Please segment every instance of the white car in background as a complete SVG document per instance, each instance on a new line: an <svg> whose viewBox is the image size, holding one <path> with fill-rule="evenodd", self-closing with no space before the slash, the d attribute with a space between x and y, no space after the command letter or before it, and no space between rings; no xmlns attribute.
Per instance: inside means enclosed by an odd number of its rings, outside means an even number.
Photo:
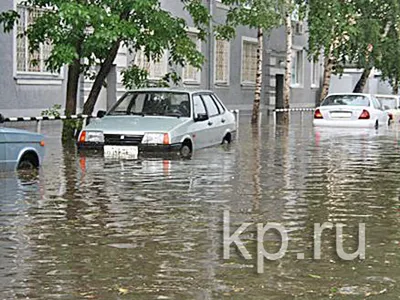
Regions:
<svg viewBox="0 0 400 300"><path fill-rule="evenodd" d="M392 95L375 95L375 97L379 100L383 107L386 112L388 113L390 120L394 121L397 123L400 118L400 96Z"/></svg>
<svg viewBox="0 0 400 300"><path fill-rule="evenodd" d="M313 124L318 127L349 127L372 128L377 128L380 126L386 126L390 122L388 113L384 111L382 106L375 96L369 94L343 93L338 94L330 94L325 98L319 107L315 109Z"/></svg>

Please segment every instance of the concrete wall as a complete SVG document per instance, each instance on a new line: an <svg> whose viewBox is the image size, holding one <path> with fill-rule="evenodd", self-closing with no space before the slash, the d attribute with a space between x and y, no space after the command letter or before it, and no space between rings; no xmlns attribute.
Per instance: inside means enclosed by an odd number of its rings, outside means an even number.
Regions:
<svg viewBox="0 0 400 300"><path fill-rule="evenodd" d="M19 116L22 114L26 116L34 116L39 115L42 111L51 107L55 104L61 104L65 102L65 86L63 78L65 78L65 70L62 71L61 76L42 76L24 75L16 73L15 45L16 41L15 32L7 33L0 32L0 64L1 68L0 85L0 113L6 116ZM14 9L14 5L13 0L2 0L0 3L0 11L5 11L10 9Z"/></svg>
<svg viewBox="0 0 400 300"><path fill-rule="evenodd" d="M275 108L276 101L275 96L275 80L277 74L285 74L286 48L286 36L284 26L271 31L269 37L267 38L265 47L267 52L265 63L267 65L264 78L265 82L265 105L272 109ZM298 34L294 33L293 38L293 50L304 50L303 63L303 78L301 86L292 86L291 93L290 107L314 107L320 92L321 80L323 71L322 56L318 62L320 71L320 82L318 87L311 87L311 64L307 57L306 51L308 42L307 29L306 24L304 24L304 34Z"/></svg>
<svg viewBox="0 0 400 300"><path fill-rule="evenodd" d="M350 69L345 69L343 75L333 75L330 86L329 93L351 93L356 85L362 74L362 70ZM382 81L379 73L374 71L373 72L367 82L364 92L372 94L392 94L392 88L387 81Z"/></svg>

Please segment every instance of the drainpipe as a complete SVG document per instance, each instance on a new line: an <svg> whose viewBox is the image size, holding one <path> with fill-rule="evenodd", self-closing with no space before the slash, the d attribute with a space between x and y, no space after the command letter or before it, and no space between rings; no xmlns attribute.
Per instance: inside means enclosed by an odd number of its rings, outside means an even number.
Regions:
<svg viewBox="0 0 400 300"><path fill-rule="evenodd" d="M209 21L208 37L209 41L208 58L208 72L207 89L211 90L213 86L213 71L215 66L214 65L214 44L213 23L213 0L208 0L209 8L209 13L211 17Z"/></svg>

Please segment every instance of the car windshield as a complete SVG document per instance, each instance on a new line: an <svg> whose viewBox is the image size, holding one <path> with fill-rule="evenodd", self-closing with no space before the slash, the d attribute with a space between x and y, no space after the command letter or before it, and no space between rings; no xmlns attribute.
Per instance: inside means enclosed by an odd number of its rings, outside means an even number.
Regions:
<svg viewBox="0 0 400 300"><path fill-rule="evenodd" d="M322 103L321 106L333 106L338 105L357 106L369 106L369 100L366 96L358 95L330 95L332 96L328 96Z"/></svg>
<svg viewBox="0 0 400 300"><path fill-rule="evenodd" d="M182 117L190 117L191 115L189 96L189 93L169 92L132 92L124 95L113 108L109 111L108 115L126 115L159 116Z"/></svg>
<svg viewBox="0 0 400 300"><path fill-rule="evenodd" d="M392 98L377 97L377 99L381 102L382 106L386 109L395 109L396 107L396 100Z"/></svg>

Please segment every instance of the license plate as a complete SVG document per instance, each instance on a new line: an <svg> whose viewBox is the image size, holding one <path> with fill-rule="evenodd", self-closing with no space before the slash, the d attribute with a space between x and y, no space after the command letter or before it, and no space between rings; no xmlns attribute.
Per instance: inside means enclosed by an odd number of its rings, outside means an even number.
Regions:
<svg viewBox="0 0 400 300"><path fill-rule="evenodd" d="M351 112L333 112L330 114L332 118L351 118L352 114Z"/></svg>
<svg viewBox="0 0 400 300"><path fill-rule="evenodd" d="M138 147L136 146L104 146L104 154L105 158L118 159L137 159L138 157Z"/></svg>

